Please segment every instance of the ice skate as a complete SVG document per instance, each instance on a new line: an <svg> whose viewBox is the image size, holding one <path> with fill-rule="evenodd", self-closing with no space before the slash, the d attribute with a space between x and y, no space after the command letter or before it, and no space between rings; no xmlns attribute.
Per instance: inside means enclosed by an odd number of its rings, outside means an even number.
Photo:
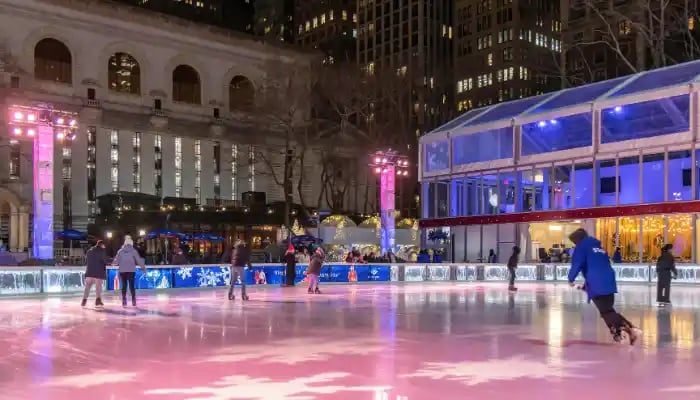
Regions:
<svg viewBox="0 0 700 400"><path fill-rule="evenodd" d="M122 300L122 307L125 308L127 307L127 301L126 297L123 297Z"/></svg>
<svg viewBox="0 0 700 400"><path fill-rule="evenodd" d="M314 293L316 294L320 294L322 293L319 288L315 288Z"/></svg>
<svg viewBox="0 0 700 400"><path fill-rule="evenodd" d="M509 286L508 290L512 292L516 292L518 290L517 287L513 286Z"/></svg>
<svg viewBox="0 0 700 400"><path fill-rule="evenodd" d="M307 291L309 294L313 294L314 293L313 289L309 287Z"/></svg>
<svg viewBox="0 0 700 400"><path fill-rule="evenodd" d="M101 299L102 298L97 298L95 302L95 307L99 308L104 307L104 305Z"/></svg>
<svg viewBox="0 0 700 400"><path fill-rule="evenodd" d="M631 344L631 339L629 334L626 330L622 330L618 333L614 334L613 339L616 343L621 344Z"/></svg>
<svg viewBox="0 0 700 400"><path fill-rule="evenodd" d="M626 328L625 330L629 338L629 345L633 345L639 341L642 337L643 333L641 329L634 327L630 327L632 328Z"/></svg>
<svg viewBox="0 0 700 400"><path fill-rule="evenodd" d="M87 303L87 299L82 299L81 303L81 307L85 307Z"/></svg>
<svg viewBox="0 0 700 400"><path fill-rule="evenodd" d="M132 298L132 306L135 307L136 307L137 303L136 305L136 298L134 295Z"/></svg>
<svg viewBox="0 0 700 400"><path fill-rule="evenodd" d="M228 296L228 300L232 301L235 300L235 294L234 296L233 291L229 291Z"/></svg>
<svg viewBox="0 0 700 400"><path fill-rule="evenodd" d="M248 295L246 294L244 294L241 296L242 300L247 301L249 301L250 300Z"/></svg>

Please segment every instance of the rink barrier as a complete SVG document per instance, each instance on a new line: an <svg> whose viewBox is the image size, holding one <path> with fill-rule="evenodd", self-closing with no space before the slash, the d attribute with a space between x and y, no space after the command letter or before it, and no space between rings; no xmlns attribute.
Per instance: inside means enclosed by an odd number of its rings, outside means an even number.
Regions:
<svg viewBox="0 0 700 400"><path fill-rule="evenodd" d="M491 282L507 281L508 277L507 267L503 264L448 263L436 264L357 264L333 263L324 265L320 278L321 282L345 283L400 282L474 282L478 281ZM0 296L48 293L74 293L83 291L85 267L58 266L54 267L0 267ZM146 272L137 271L135 281L137 289L160 289L228 286L230 275L229 267L220 265L148 266ZM521 264L517 270L517 281L566 282L570 266L566 264ZM246 270L245 277L247 285L281 285L285 275L285 267L279 264L255 264L252 269ZM618 282L652 283L657 281L655 266L640 264L621 264L613 266ZM679 264L677 282L700 285L700 265ZM107 290L119 290L120 286L117 269L109 267L108 271ZM296 265L296 282L300 284L305 278L305 265Z"/></svg>

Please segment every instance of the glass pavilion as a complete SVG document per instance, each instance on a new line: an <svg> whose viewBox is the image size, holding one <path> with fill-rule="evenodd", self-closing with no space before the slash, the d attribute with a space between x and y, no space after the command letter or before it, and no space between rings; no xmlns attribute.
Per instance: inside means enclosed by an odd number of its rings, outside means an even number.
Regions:
<svg viewBox="0 0 700 400"><path fill-rule="evenodd" d="M423 219L421 224L425 238L431 229L448 230L452 238L449 251L454 261L483 262L492 248L503 263L514 244L523 247L523 261L564 261L569 247L568 232L582 226L599 238L611 256L617 251L621 262L651 262L657 257L663 243L673 243L675 255L685 262L698 262L700 197L698 150L698 93L700 85L700 65L697 61L472 110L420 138L420 179L422 183Z"/></svg>

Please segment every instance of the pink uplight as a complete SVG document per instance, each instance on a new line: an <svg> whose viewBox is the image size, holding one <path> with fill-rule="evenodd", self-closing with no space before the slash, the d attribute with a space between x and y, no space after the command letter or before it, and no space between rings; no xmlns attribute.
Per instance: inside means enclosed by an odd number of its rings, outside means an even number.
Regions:
<svg viewBox="0 0 700 400"><path fill-rule="evenodd" d="M379 174L380 172L381 174L382 170L380 167L376 167L375 169L375 173Z"/></svg>
<svg viewBox="0 0 700 400"><path fill-rule="evenodd" d="M28 114L27 117L27 121L31 122L35 122L36 120L36 115L34 114Z"/></svg>
<svg viewBox="0 0 700 400"><path fill-rule="evenodd" d="M387 158L383 158L381 161L382 164L386 164L388 162Z"/></svg>
<svg viewBox="0 0 700 400"><path fill-rule="evenodd" d="M63 140L64 138L64 134L60 132L56 134L56 138L59 140Z"/></svg>
<svg viewBox="0 0 700 400"><path fill-rule="evenodd" d="M76 125L76 121L74 120L70 120L69 125L70 126L72 127Z"/></svg>
<svg viewBox="0 0 700 400"><path fill-rule="evenodd" d="M381 162L381 158L379 157L375 157L374 161L376 162L374 163L379 163Z"/></svg>
<svg viewBox="0 0 700 400"><path fill-rule="evenodd" d="M34 129L28 129L27 131L27 135L31 137L35 136L36 132Z"/></svg>
<svg viewBox="0 0 700 400"><path fill-rule="evenodd" d="M22 112L16 111L13 115L14 120L20 120L20 121L24 119L24 114Z"/></svg>
<svg viewBox="0 0 700 400"><path fill-rule="evenodd" d="M63 125L65 122L64 118L60 117L56 120L56 124Z"/></svg>
<svg viewBox="0 0 700 400"><path fill-rule="evenodd" d="M13 129L13 134L17 136L23 135L22 134L22 129L17 127Z"/></svg>

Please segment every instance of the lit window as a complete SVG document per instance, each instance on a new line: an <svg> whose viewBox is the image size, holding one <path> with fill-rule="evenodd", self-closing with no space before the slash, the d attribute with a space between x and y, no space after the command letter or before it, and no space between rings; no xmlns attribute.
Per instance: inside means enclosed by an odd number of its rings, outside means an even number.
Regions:
<svg viewBox="0 0 700 400"><path fill-rule="evenodd" d="M311 25L309 21L306 21L305 25L305 29L307 32L310 31Z"/></svg>
<svg viewBox="0 0 700 400"><path fill-rule="evenodd" d="M355 24L356 23L358 22L357 15L358 14L353 14L352 16L352 20Z"/></svg>
<svg viewBox="0 0 700 400"><path fill-rule="evenodd" d="M111 152L110 151L111 169L110 173L111 179L111 183L112 191L115 192L119 191L119 134L117 130L112 130L110 134L110 138Z"/></svg>
<svg viewBox="0 0 700 400"><path fill-rule="evenodd" d="M348 16L348 14L346 10L342 10L342 18L343 20L347 20Z"/></svg>
<svg viewBox="0 0 700 400"><path fill-rule="evenodd" d="M325 24L326 22L326 14L322 14L321 17L321 24Z"/></svg>
<svg viewBox="0 0 700 400"><path fill-rule="evenodd" d="M318 26L318 19L319 18L315 17L313 19L313 28L319 27Z"/></svg>
<svg viewBox="0 0 700 400"><path fill-rule="evenodd" d="M334 20L334 10L330 10L329 13L329 17L328 17L330 21Z"/></svg>
<svg viewBox="0 0 700 400"><path fill-rule="evenodd" d="M448 38L451 39L453 38L453 29L450 25L448 28Z"/></svg>
<svg viewBox="0 0 700 400"><path fill-rule="evenodd" d="M176 136L175 141L175 156L174 160L175 172L175 197L182 197L182 138Z"/></svg>
<svg viewBox="0 0 700 400"><path fill-rule="evenodd" d="M695 18L694 16L690 16L688 20L688 29L690 30L694 30L695 24Z"/></svg>
<svg viewBox="0 0 700 400"><path fill-rule="evenodd" d="M493 64L493 55L492 53L488 53L487 56L487 64L488 66L492 66Z"/></svg>
<svg viewBox="0 0 700 400"><path fill-rule="evenodd" d="M238 145L233 144L231 148L231 188L232 186L231 195L231 200L238 200Z"/></svg>
<svg viewBox="0 0 700 400"><path fill-rule="evenodd" d="M627 35L631 33L631 22L629 21L623 21L618 24L619 35Z"/></svg>

